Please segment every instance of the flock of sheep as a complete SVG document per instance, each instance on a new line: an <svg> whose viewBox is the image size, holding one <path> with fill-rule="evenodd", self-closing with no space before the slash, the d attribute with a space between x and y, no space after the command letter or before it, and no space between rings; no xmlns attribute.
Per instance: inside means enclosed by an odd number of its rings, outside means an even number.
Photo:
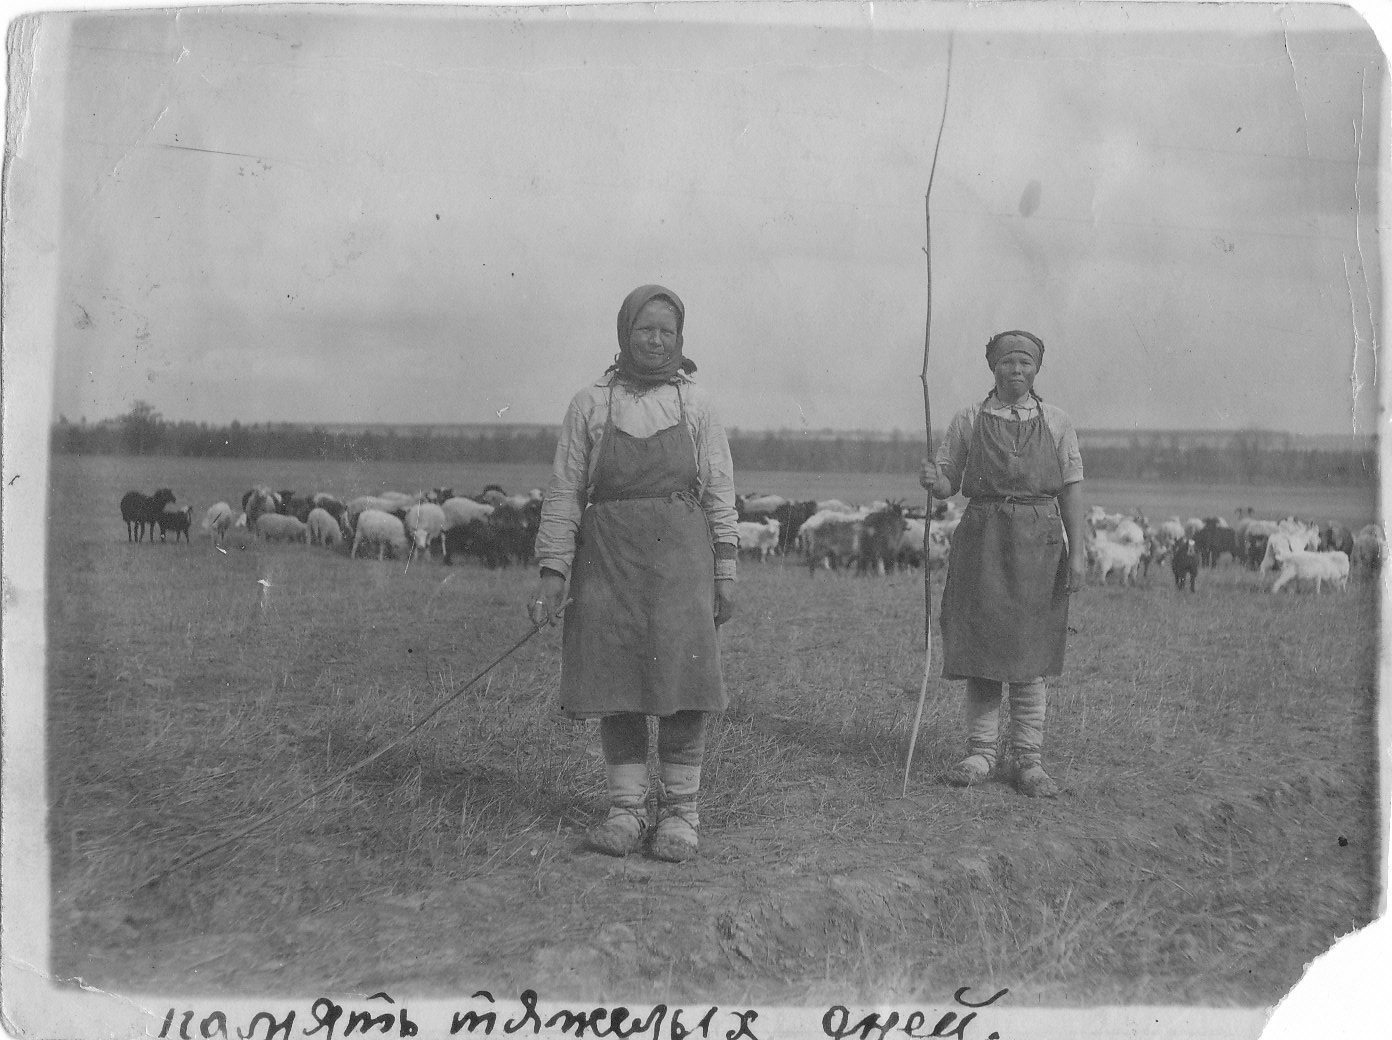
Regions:
<svg viewBox="0 0 1392 1040"><path fill-rule="evenodd" d="M447 565L458 554L474 555L491 568L530 561L541 511L541 489L514 496L491 484L474 498L457 494L449 487L413 495L390 491L343 500L324 491L304 494L261 486L243 493L240 512L223 500L208 508L202 526L215 546L248 548L254 539L336 547L353 556L376 549L377 557L438 554ZM1122 585L1133 585L1155 565L1169 562L1177 586L1193 590L1201 567L1215 567L1224 556L1263 574L1276 571L1273 593L1294 582L1321 592L1325 583L1343 590L1352 572L1373 573L1387 552L1382 527L1372 523L1355 532L1337 523L1320 524L1289 517L1279 520L1258 519L1251 508L1238 509L1234 523L1218 517L1182 521L1178 516L1153 524L1140 512L1115 515L1096 505L1088 511L1088 556L1092 580L1105 585L1114 573ZM932 516L889 500L858 508L837 500L796 502L770 493L737 496L740 554L766 561L772 556L800 555L808 568L853 568L860 573L945 565L961 510L954 501L938 503ZM146 531L188 539L193 510L176 506L173 490L164 487L149 495L132 490L120 502L129 540L140 542Z"/></svg>
<svg viewBox="0 0 1392 1040"><path fill-rule="evenodd" d="M1133 515L1113 514L1096 505L1088 511L1087 553L1092 580L1105 584L1114 573L1121 584L1132 585L1154 565L1169 562L1177 586L1194 590L1200 566L1215 567L1224 555L1260 573L1278 572L1271 591L1279 591L1293 581L1320 592L1326 582L1340 589L1346 587L1352 569L1370 574L1378 569L1386 550L1382 527L1372 523L1355 532L1337 523L1318 524L1290 517L1280 520L1258 519L1251 508L1238 509L1234 523L1219 517L1181 519L1177 516L1152 524L1138 509ZM776 554L800 554L809 569L852 567L861 573L946 563L960 511L955 502L938 503L932 517L896 502L878 502L859 509L838 501L794 502L774 494L750 494L737 497L741 554L765 560Z"/></svg>
<svg viewBox="0 0 1392 1040"><path fill-rule="evenodd" d="M1114 571L1122 583L1135 584L1137 569L1147 574L1150 564L1170 560L1177 587L1187 583L1192 592L1200 565L1213 567L1226 555L1238 564L1261 573L1278 572L1270 591L1277 592L1292 582L1311 585L1318 594L1326 582L1341 590L1346 588L1352 569L1371 574L1379 568L1386 550L1382 527L1372 523L1354 532L1342 524L1313 522L1293 517L1275 520L1257 518L1250 507L1238 509L1233 524L1220 517L1181 519L1174 516L1153 526L1139 513L1129 517L1094 507L1089 513L1089 559L1102 582Z"/></svg>
<svg viewBox="0 0 1392 1040"><path fill-rule="evenodd" d="M458 553L475 555L490 567L530 561L540 512L542 494L538 488L525 495L509 495L498 485L489 485L476 499L458 494L451 488L437 488L413 495L392 491L343 499L326 492L300 493L257 486L242 494L240 512L225 500L208 507L201 526L216 548L249 548L254 540L318 545L344 550L352 557L375 549L379 559L418 553L431 556L436 550L446 564ZM132 490L120 502L129 540L138 541L148 527L152 542L156 525L163 541L169 529L188 540L193 507L176 508L174 492L165 487L148 496Z"/></svg>

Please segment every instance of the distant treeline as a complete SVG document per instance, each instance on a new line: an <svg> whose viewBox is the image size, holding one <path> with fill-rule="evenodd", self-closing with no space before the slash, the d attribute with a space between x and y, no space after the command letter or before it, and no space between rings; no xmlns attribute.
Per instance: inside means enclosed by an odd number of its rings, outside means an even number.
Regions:
<svg viewBox="0 0 1392 1040"><path fill-rule="evenodd" d="M62 418L51 430L51 450L56 454L119 454L235 458L312 459L326 461L385 461L549 464L555 451L556 431L549 427L394 428L346 430L285 423L215 426L204 423L163 421L149 406L139 405L120 419L94 424L74 424ZM1095 478L1150 481L1252 484L1317 484L1371 486L1377 477L1375 449L1306 447L1290 435L1257 431L1196 435L1157 431L1092 437L1080 432L1086 473ZM803 434L796 431L745 432L730 430L729 439L737 470L890 473L916 472L923 450L921 439L899 434Z"/></svg>

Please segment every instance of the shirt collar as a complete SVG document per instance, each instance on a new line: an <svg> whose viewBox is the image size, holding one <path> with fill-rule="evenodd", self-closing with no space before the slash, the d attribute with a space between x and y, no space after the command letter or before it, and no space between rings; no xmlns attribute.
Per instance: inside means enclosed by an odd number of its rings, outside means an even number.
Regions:
<svg viewBox="0 0 1392 1040"><path fill-rule="evenodd" d="M1039 409L1039 404L1032 395L1028 395L1021 401L1013 405L1006 404L1000 400L993 390L986 402L985 408L990 411L1007 413L1013 410L1022 415L1031 414Z"/></svg>
<svg viewBox="0 0 1392 1040"><path fill-rule="evenodd" d="M694 378L685 372L679 372L665 383L655 385L655 386L680 384L685 385L694 384ZM593 385L597 387L607 388L615 374L611 372L605 372ZM619 385L622 389L623 385L621 381Z"/></svg>

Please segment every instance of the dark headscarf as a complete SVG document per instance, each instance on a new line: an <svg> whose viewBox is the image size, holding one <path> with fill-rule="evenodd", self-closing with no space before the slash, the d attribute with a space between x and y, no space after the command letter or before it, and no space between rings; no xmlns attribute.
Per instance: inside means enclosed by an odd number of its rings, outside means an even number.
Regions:
<svg viewBox="0 0 1392 1040"><path fill-rule="evenodd" d="M610 371L616 371L624 381L641 386L652 386L670 381L679 371L690 373L696 370L695 364L682 355L684 316L684 305L675 293L659 285L639 286L627 295L619 311L617 321L619 352ZM677 337L674 349L665 362L657 368L648 368L641 365L629 352L629 341L634 324L643 307L657 298L673 306L677 319Z"/></svg>
<svg viewBox="0 0 1392 1040"><path fill-rule="evenodd" d="M1009 353L1018 352L1028 354L1033 358L1037 368L1041 368L1044 351L1044 345L1039 338L1028 332L1016 330L999 333L992 337L986 346L986 355L988 366L992 368L1001 357Z"/></svg>

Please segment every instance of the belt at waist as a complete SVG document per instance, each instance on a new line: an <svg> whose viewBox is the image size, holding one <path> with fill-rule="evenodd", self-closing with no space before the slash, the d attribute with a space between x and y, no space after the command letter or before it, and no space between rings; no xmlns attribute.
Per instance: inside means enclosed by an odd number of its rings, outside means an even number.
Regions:
<svg viewBox="0 0 1392 1040"><path fill-rule="evenodd" d="M980 511L1007 512L1013 516L1024 510L1033 513L1036 517L1060 515L1055 496L974 496L968 500L967 509Z"/></svg>
<svg viewBox="0 0 1392 1040"><path fill-rule="evenodd" d="M1058 496L1052 495L1018 496L1011 496L977 495L969 498L969 503L1035 505L1054 502Z"/></svg>
<svg viewBox="0 0 1392 1040"><path fill-rule="evenodd" d="M699 501L693 491L686 490L633 494L624 494L607 497L594 496L590 499L593 504L612 502L652 500L660 500L664 499L674 502L681 501L689 505L699 506Z"/></svg>

